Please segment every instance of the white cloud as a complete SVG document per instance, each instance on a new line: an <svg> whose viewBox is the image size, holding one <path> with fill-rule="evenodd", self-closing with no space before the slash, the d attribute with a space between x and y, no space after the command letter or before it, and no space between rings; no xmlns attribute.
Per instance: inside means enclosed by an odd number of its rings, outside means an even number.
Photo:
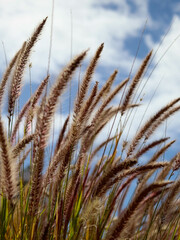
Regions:
<svg viewBox="0 0 180 240"><path fill-rule="evenodd" d="M119 10L115 11L101 7L105 4L110 2L109 1L101 0L101 5L97 5L97 1L88 1L80 0L75 2L73 1L55 2L53 43L52 54L52 61L51 68L52 72L59 71L58 65L63 65L69 61L71 53L71 41L72 39L73 55L77 54L88 47L92 48L88 56L91 56L97 47L103 42L105 43L105 48L102 57L102 64L117 68L125 68L128 72L129 68L129 62L131 63L133 57L124 48L124 41L130 36L137 36L145 21L147 13L147 7L145 3L137 5L136 13L130 14L130 8L126 1L112 1L112 3L117 4ZM51 1L37 1L7 0L9 1L2 0L0 8L1 18L0 32L1 40L5 43L8 59L12 57L16 50L20 48L23 41L27 39L35 27L41 20L47 16L49 16L48 21L37 45L31 58L33 65L32 73L33 72L38 75L47 69L51 16ZM71 13L72 12L73 34L71 37Z"/></svg>
<svg viewBox="0 0 180 240"><path fill-rule="evenodd" d="M180 23L180 18L176 16L174 18L174 22L168 34L165 38L157 52L156 53L156 49L159 47L159 43L154 44L151 42L153 41L148 38L147 39L148 44L154 49L154 61L153 59L154 64L158 63L149 81L149 86L152 90L153 86L157 86L157 84L162 78L162 80L159 87L157 96L156 96L159 100L163 98L167 101L168 101L174 97L174 98L179 96L179 89L180 91L179 85L180 81L179 76L179 69L180 51L179 47L180 41L180 36L177 30Z"/></svg>

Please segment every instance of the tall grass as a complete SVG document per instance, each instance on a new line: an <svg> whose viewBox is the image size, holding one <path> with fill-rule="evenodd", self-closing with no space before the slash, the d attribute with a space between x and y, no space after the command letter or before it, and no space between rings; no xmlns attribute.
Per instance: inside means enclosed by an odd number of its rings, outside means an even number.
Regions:
<svg viewBox="0 0 180 240"><path fill-rule="evenodd" d="M141 239L179 239L180 234L179 223L180 218L178 197L180 184L180 179L172 180L173 173L179 170L179 153L174 153L174 157L169 161L160 161L161 157L174 142L167 137L148 141L152 135L156 136L155 131L165 120L180 110L179 98L173 100L157 112L146 122L140 128L130 142L123 142L122 137L126 129L128 120L134 108L138 108L139 104L132 102L137 93L137 89L143 77L152 55L152 51L147 55L132 80L128 78L119 83L115 88L112 87L118 73L116 69L100 90L97 83L92 83L92 77L105 44L100 45L86 70L75 99L72 120L69 115L64 122L58 138L51 147L52 153L50 158L46 151L49 147L49 140L54 116L61 103L61 97L70 82L72 77L84 60L89 51L86 50L79 54L62 70L50 89L47 88L49 76L45 78L31 97L24 105L17 116L15 111L21 92L23 77L32 49L46 22L45 18L37 28L29 40L25 42L9 64L2 78L0 86L0 104L1 108L0 129L0 165L1 169L0 188L1 193L0 222L0 239L64 239L73 240L84 239L88 240ZM95 144L97 136L102 134L102 129L114 118L119 123L112 125L111 130L118 125L114 136L110 136L99 145ZM8 129L2 119L2 106L4 94L8 87L8 106L7 111ZM30 178L25 180L24 161L29 161ZM120 105L116 108L111 104L112 100L121 93ZM148 151L152 152L146 164L139 164ZM136 181L137 183L130 198L129 190ZM44 170L44 161L48 161L48 167ZM29 127L33 125L33 129L29 132ZM23 129L23 134L18 133Z"/></svg>

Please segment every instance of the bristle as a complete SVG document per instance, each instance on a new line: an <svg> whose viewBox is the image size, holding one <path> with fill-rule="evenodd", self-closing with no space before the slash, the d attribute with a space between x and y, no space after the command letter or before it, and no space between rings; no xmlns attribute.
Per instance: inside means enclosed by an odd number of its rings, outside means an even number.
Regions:
<svg viewBox="0 0 180 240"><path fill-rule="evenodd" d="M47 18L43 20L36 29L32 36L31 37L23 46L21 50L21 54L20 55L19 60L16 67L12 81L9 98L9 107L8 109L10 118L13 114L14 108L16 99L19 97L21 88L22 80L23 75L30 55L33 47L37 40L42 30L47 19Z"/></svg>
<svg viewBox="0 0 180 240"><path fill-rule="evenodd" d="M119 173L123 170L130 168L132 166L137 163L137 160L135 159L136 160L124 161L113 167L103 176L102 177L97 185L95 193L95 197L97 195L98 197L101 193L101 192L105 187L107 183L108 182L113 178Z"/></svg>
<svg viewBox="0 0 180 240"><path fill-rule="evenodd" d="M166 210L172 207L172 205L173 201L176 196L176 195L179 191L180 187L180 179L179 179L174 183L172 184L168 195L165 202L162 205L159 210L159 213L163 213L164 216L167 215L166 211L168 211Z"/></svg>
<svg viewBox="0 0 180 240"><path fill-rule="evenodd" d="M80 183L80 179L79 177L75 183L72 184L74 184L74 188L72 190L71 196L69 200L65 209L66 211L64 212L65 216L64 231L64 237L65 235L67 230L68 224L71 214L72 209L76 199L77 195L78 188Z"/></svg>
<svg viewBox="0 0 180 240"><path fill-rule="evenodd" d="M112 85L118 72L116 69L114 72L109 78L102 88L97 95L94 103L93 104L93 108L95 108L95 107L101 99L103 97L107 97L107 95L108 95Z"/></svg>
<svg viewBox="0 0 180 240"><path fill-rule="evenodd" d="M147 164L151 164L157 161L160 156L176 141L172 141L164 146L152 156L152 159L151 157ZM145 173L139 180L139 183L137 187L136 192L140 192L138 191L141 190L143 186L147 183L148 179L150 179L150 178L153 174L155 170L151 170L153 171L149 171L146 175ZM167 168L169 168L169 166L164 167ZM162 178L161 180L163 180Z"/></svg>
<svg viewBox="0 0 180 240"><path fill-rule="evenodd" d="M108 143L115 139L117 136L116 134L115 136L108 139L107 139L103 142L97 147L95 149L91 154L91 159L95 156L100 149Z"/></svg>
<svg viewBox="0 0 180 240"><path fill-rule="evenodd" d="M179 106L172 109L171 109L180 99L180 98L178 98L171 102L161 109L152 117L145 123L135 136L131 143L127 152L127 156L130 156L135 149L138 144L143 137L146 137L147 140L150 136L159 125L166 119L174 113L178 111L180 108ZM147 133L148 131L148 135Z"/></svg>
<svg viewBox="0 0 180 240"><path fill-rule="evenodd" d="M59 96L60 96L67 85L68 81L70 81L71 78L74 72L80 64L86 55L87 51L84 51L83 53L73 59L71 63L64 69L57 79L57 80L54 85L47 100L47 102L44 108L43 116L43 120L41 126L40 125L41 131L39 128L38 132L39 131L41 135L41 145L43 148L46 144L47 138L50 128L51 121L58 102Z"/></svg>
<svg viewBox="0 0 180 240"><path fill-rule="evenodd" d="M148 163L152 163L156 161L169 147L170 149L170 147L174 142L175 144L175 140L174 140L170 142L164 146L158 151L157 151L149 161Z"/></svg>
<svg viewBox="0 0 180 240"><path fill-rule="evenodd" d="M110 217L112 212L113 212L116 202L120 194L121 192L122 194L123 189L127 186L128 186L129 183L134 179L135 179L135 177L139 174L135 173L131 175L120 187L117 191L112 202L110 207L111 211L109 212L109 216L107 217Z"/></svg>
<svg viewBox="0 0 180 240"><path fill-rule="evenodd" d="M31 103L30 100L24 105L24 106L21 111L20 114L19 114L14 126L11 136L11 142L13 143L15 139L16 135L17 132L20 124L22 120L22 119L29 108Z"/></svg>
<svg viewBox="0 0 180 240"><path fill-rule="evenodd" d="M13 68L15 65L19 55L21 51L21 48L15 55L9 64L5 72L1 81L0 88L0 110L1 112L2 100L3 96L6 85L6 84L11 73Z"/></svg>
<svg viewBox="0 0 180 240"><path fill-rule="evenodd" d="M83 52L71 60L62 70L56 79L50 83L47 88L49 76L44 79L33 94L30 80L30 97L23 106L22 102L24 98L20 98L23 75L31 54L32 48L39 37L47 18L45 18L28 41L24 43L21 49L10 63L3 77L0 87L0 106L1 110L3 94L7 87L7 81L11 79L9 87L9 96L7 133L0 118L0 238L11 239L75 239L102 239L106 240L119 239L153 239L178 238L178 231L177 231L180 201L178 200L179 188L179 178L176 171L180 168L179 153L170 160L159 162L162 155L167 152L175 141L163 144L170 138L165 137L160 139L147 142L159 125L180 109L176 104L180 101L179 97L156 112L135 134L131 141L126 137L127 124L131 117L131 112L127 110L137 107L140 105L133 102L141 79L149 62L152 52L147 55L125 94L129 77L112 88L117 73L116 69L99 91L97 81L91 82L104 45L100 45L86 70L81 84L79 74L77 95L73 90L74 104L74 109L65 120L59 134L55 128L62 124L56 119L56 112L62 116L67 112L66 106L63 102L63 94L77 69L81 66L88 51ZM117 96L121 99L119 106L113 105L113 100ZM171 186L168 178L176 180ZM145 154L151 149L150 156ZM130 124L135 120L134 115ZM31 70L29 76L31 81ZM158 145L158 150L154 148Z"/></svg>
<svg viewBox="0 0 180 240"><path fill-rule="evenodd" d="M30 134L32 135L26 136L12 149L12 152L14 158L15 158L19 155L21 151L23 151L27 144L28 144L32 141L35 136L35 134Z"/></svg>
<svg viewBox="0 0 180 240"><path fill-rule="evenodd" d="M91 137L92 140L101 130L108 122L110 120L109 115L107 119L105 118L104 117L103 112L105 108L109 103L116 95L124 86L128 80L129 79L126 79L118 85L115 89L104 101L96 113L91 122L91 125L89 129L88 128L87 136L89 136L87 140L86 138L83 140L90 143L86 145L88 146L88 145L90 146L92 142L90 141L90 137ZM110 109L109 110L110 112Z"/></svg>
<svg viewBox="0 0 180 240"><path fill-rule="evenodd" d="M159 163L148 164L143 166L131 168L128 170L124 170L121 174L120 172L119 176L115 176L112 180L110 179L111 180L107 182L106 185L102 186L102 188L100 190L102 195L116 183L117 183L123 179L124 178L132 174L136 173L140 174L145 172L148 171L153 170L159 168L165 167L166 166L170 164L167 162L157 162Z"/></svg>
<svg viewBox="0 0 180 240"><path fill-rule="evenodd" d="M176 157L175 162L173 167L173 171L176 171L180 169L180 153L178 153Z"/></svg>
<svg viewBox="0 0 180 240"><path fill-rule="evenodd" d="M29 100L31 106L28 112L25 123L25 134L29 133L28 132L28 127L32 122L35 109L36 105L42 94L44 89L46 86L48 82L49 76L47 76L42 82L39 86L35 93L32 96Z"/></svg>
<svg viewBox="0 0 180 240"><path fill-rule="evenodd" d="M46 17L39 25L34 32L31 37L23 46L21 50L21 54L15 70L14 75L12 80L10 96L9 97L9 115L12 116L14 107L15 106L15 102L18 97L20 93L21 88L21 84L24 71L28 61L30 55L33 47L37 40L44 26L47 19Z"/></svg>
<svg viewBox="0 0 180 240"><path fill-rule="evenodd" d="M107 97L103 103L99 110L99 113L101 113L104 109L110 102L125 85L128 81L130 79L126 78L128 79L123 80Z"/></svg>
<svg viewBox="0 0 180 240"><path fill-rule="evenodd" d="M96 82L93 88L89 97L82 106L80 111L78 115L77 116L78 120L76 121L79 121L83 126L83 122L88 119L89 115L91 114L93 109L91 107L93 103L93 101L97 93L98 87L98 82Z"/></svg>
<svg viewBox="0 0 180 240"><path fill-rule="evenodd" d="M17 76L19 77L18 73L17 72L19 71L21 78L25 67L25 64L24 66L20 66L21 64L20 60L21 60L26 48L27 42L24 42L22 48L20 50L16 63L15 71L14 71L10 86L9 90L8 103L8 108L9 116L10 118L13 114L16 98L17 98L19 93L17 88L21 82L22 78L18 79L19 82L17 84Z"/></svg>
<svg viewBox="0 0 180 240"><path fill-rule="evenodd" d="M28 156L31 151L31 147L30 149L26 151L22 158L20 159L18 169L20 170L21 167L24 162Z"/></svg>
<svg viewBox="0 0 180 240"><path fill-rule="evenodd" d="M160 182L154 183L149 186L142 191L130 204L125 211L123 216L116 222L108 232L107 235L106 240L115 240L119 238L123 230L128 222L130 218L134 213L137 208L147 195L148 194L153 190L163 187L171 183L171 182L166 181L164 182Z"/></svg>
<svg viewBox="0 0 180 240"><path fill-rule="evenodd" d="M80 90L78 96L76 100L75 105L74 111L75 115L79 115L78 114L81 108L81 106L83 102L87 92L91 78L97 64L97 62L103 49L104 45L105 44L101 44L99 48L97 50L86 71L85 75L81 84Z"/></svg>
<svg viewBox="0 0 180 240"><path fill-rule="evenodd" d="M165 179L167 176L172 167L172 166L174 163L178 155L178 153L169 161L169 165L162 169L157 178L157 181L161 181Z"/></svg>
<svg viewBox="0 0 180 240"><path fill-rule="evenodd" d="M123 115L126 108L129 104L133 94L136 88L136 87L140 80L142 76L149 61L152 54L152 51L150 51L150 52L146 57L143 62L140 68L132 81L132 82L129 88L122 105L122 109L121 114Z"/></svg>
<svg viewBox="0 0 180 240"><path fill-rule="evenodd" d="M175 108L171 109L164 114L152 124L150 129L145 133L145 140L147 140L154 132L160 125L161 124L168 118L178 111L180 110L180 106L176 106L178 107L173 107Z"/></svg>
<svg viewBox="0 0 180 240"><path fill-rule="evenodd" d="M135 156L137 158L138 158L145 153L154 147L164 142L169 139L168 137L166 138L162 138L158 140L154 141L143 148L139 151L137 153Z"/></svg>
<svg viewBox="0 0 180 240"><path fill-rule="evenodd" d="M17 192L17 172L15 164L15 158L14 160L11 154L11 150L9 149L8 142L6 138L3 125L1 119L0 120L0 135L1 157L1 175L3 186L4 191L5 189L5 197L6 195L9 200L13 200L12 199Z"/></svg>
<svg viewBox="0 0 180 240"><path fill-rule="evenodd" d="M55 156L57 152L60 147L61 144L66 130L69 120L69 116L68 116L65 121L61 131L58 139L56 145L54 152L54 154Z"/></svg>

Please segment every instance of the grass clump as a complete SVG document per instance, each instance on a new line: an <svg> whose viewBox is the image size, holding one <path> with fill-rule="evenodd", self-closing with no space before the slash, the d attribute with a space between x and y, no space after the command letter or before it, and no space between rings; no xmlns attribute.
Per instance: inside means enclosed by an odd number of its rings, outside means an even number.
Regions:
<svg viewBox="0 0 180 240"><path fill-rule="evenodd" d="M172 174L179 169L179 153L175 154L171 161L160 161L160 157L170 148L174 141L166 142L169 138L162 138L149 142L149 138L153 135L155 130L169 117L180 110L178 103L180 98L174 100L162 108L156 113L142 126L128 143L121 140L127 125L127 121L133 109L140 106L133 102L134 97L137 93L137 89L152 55L152 50L146 57L132 80L128 78L119 83L115 88L111 89L117 75L117 70L111 75L102 88L98 90L98 82L94 83L89 95L88 93L92 77L104 46L104 44L100 45L87 68L79 88L74 104L72 119L68 116L64 122L58 138L51 148L51 155L47 151L54 116L60 103L60 98L67 87L74 73L82 63L87 54L87 50L75 57L61 72L49 90L48 87L49 75L44 79L35 92L25 104L16 116L16 108L21 91L23 76L32 49L47 20L45 18L36 29L31 38L25 42L10 63L1 81L0 88L0 104L1 108L0 131L0 163L1 169L0 188L1 196L0 219L0 239L64 239L73 240L84 239L88 240L141 239L179 239L179 202L178 197L180 182L179 177L172 181ZM110 136L97 146L92 147L98 135L114 116L119 125L114 136ZM8 86L8 128L4 127L2 116L3 95ZM113 107L110 103L118 93L122 93L119 107ZM24 161L29 161L30 178L25 181ZM150 149L153 154L145 164L140 165L141 159ZM131 186L138 179L132 198L127 201L128 192ZM44 161L48 161L48 167L44 170ZM29 131L30 125L34 126L33 130ZM18 133L23 127L23 134ZM99 150L102 156L98 159ZM155 150L158 145L160 150Z"/></svg>

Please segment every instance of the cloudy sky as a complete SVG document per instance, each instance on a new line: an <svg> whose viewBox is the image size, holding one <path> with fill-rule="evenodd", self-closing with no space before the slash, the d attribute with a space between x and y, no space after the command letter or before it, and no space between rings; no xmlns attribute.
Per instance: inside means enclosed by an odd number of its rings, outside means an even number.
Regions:
<svg viewBox="0 0 180 240"><path fill-rule="evenodd" d="M114 70L118 68L119 74L115 83L117 83L127 77L132 66L144 26L146 25L136 60L133 69L132 75L140 65L143 59L152 48L153 50L153 59L144 81L148 78L149 74L151 74L147 84L142 93L143 98L141 110L136 115L136 122L131 132L135 132L140 118L145 110L150 98L154 95L146 116L147 117L169 101L179 96L180 90L180 77L179 73L180 55L180 38L178 38L180 31L180 2L177 0L165 0L161 1L151 0L81 0L76 1L70 0L54 0L53 35L50 71L51 77L57 76L63 66L75 55L88 48L90 48L86 61L88 61L100 44L104 42L105 46L98 67L94 76L94 81L99 81L100 87ZM52 0L0 0L0 14L1 18L0 31L0 74L1 76L6 66L6 58L8 62L26 39L30 36L36 26L48 15L48 21L30 59L32 63L31 76L34 87L46 76L48 61L49 47L52 17ZM180 133L179 122L180 115L177 114L168 121L167 134L176 139ZM28 74L26 74L24 84L25 94L28 90ZM163 136L162 129L157 134ZM114 104L118 103L119 98L116 98ZM180 141L177 141L176 148L177 148ZM6 53L5 58L4 49ZM67 103L65 107L67 110Z"/></svg>

